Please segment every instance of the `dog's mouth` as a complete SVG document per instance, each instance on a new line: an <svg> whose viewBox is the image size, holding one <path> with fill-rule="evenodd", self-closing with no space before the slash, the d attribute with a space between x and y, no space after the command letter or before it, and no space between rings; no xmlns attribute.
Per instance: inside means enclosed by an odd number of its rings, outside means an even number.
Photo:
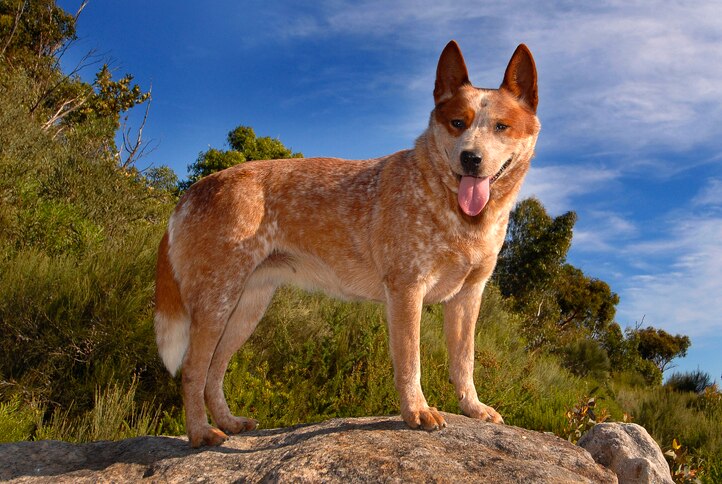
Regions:
<svg viewBox="0 0 722 484"><path fill-rule="evenodd" d="M511 164L512 160L513 157L510 157L501 167L497 173L490 179L490 184L492 184L501 177L506 170Z"/></svg>
<svg viewBox="0 0 722 484"><path fill-rule="evenodd" d="M476 216L481 212L488 202L490 198L490 186L500 178L511 164L513 155L503 164L496 174L490 177L480 177L468 175L456 175L459 183L458 192L458 203L463 212L470 216Z"/></svg>

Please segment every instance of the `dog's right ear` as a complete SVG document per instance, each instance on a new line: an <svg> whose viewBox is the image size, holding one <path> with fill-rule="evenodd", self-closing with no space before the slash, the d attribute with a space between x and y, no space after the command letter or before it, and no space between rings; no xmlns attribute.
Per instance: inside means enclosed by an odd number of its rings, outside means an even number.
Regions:
<svg viewBox="0 0 722 484"><path fill-rule="evenodd" d="M441 54L438 64L434 92L434 99L436 105L451 98L463 84L470 84L467 68L458 44L452 39L446 46Z"/></svg>

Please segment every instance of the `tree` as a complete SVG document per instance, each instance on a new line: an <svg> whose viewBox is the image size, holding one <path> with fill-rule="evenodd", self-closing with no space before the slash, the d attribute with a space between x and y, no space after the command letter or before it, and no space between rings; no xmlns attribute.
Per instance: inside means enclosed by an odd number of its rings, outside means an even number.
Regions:
<svg viewBox="0 0 722 484"><path fill-rule="evenodd" d="M168 166L160 166L148 169L145 173L145 177L147 181L148 186L155 190L159 190L174 194L178 186L178 177L174 171Z"/></svg>
<svg viewBox="0 0 722 484"><path fill-rule="evenodd" d="M303 157L302 153L294 152L282 144L280 140L267 137L257 137L253 128L241 125L230 131L227 137L227 142L230 148L229 150L219 150L211 147L206 152L201 152L195 162L188 166L189 178L180 184L181 190L185 190L198 180L211 174L247 161L274 159L299 158Z"/></svg>
<svg viewBox="0 0 722 484"><path fill-rule="evenodd" d="M557 300L560 310L561 316L559 325L562 330L571 329L584 332L593 339L600 339L613 321L619 299L618 295L612 292L608 284L598 279L588 277L579 269L569 264L565 264L560 271L556 286Z"/></svg>
<svg viewBox="0 0 722 484"><path fill-rule="evenodd" d="M630 336L636 339L638 351L642 358L650 361L656 365L662 373L667 369L671 368L670 364L673 359L686 356L687 350L691 344L690 337L682 335L672 335L661 329L657 329L652 327L648 327L643 329L636 329L630 332Z"/></svg>
<svg viewBox="0 0 722 484"><path fill-rule="evenodd" d="M542 300L561 269L572 241L572 230L576 220L576 214L572 211L555 218L550 217L540 201L534 197L520 201L511 213L506 239L500 253L495 274L495 278L503 295L507 297L513 296L517 299L527 299L536 293L537 303L542 304Z"/></svg>
<svg viewBox="0 0 722 484"><path fill-rule="evenodd" d="M130 140L130 130L124 128L122 150L116 148L114 136L119 128L122 114L139 104L150 101L150 92L145 92L136 84L132 84L133 76L128 74L118 80L113 80L111 71L105 63L98 72L92 85L81 81L78 76L81 70L99 62L93 51L88 52L68 74L60 69L60 58L76 38L76 23L87 2L82 2L75 15L71 15L55 4L55 0L0 0L0 58L9 70L30 80L31 89L27 90L19 101L40 124L42 130L56 137L65 132L81 125L86 134L91 132L95 135L94 146L114 158L123 168L127 168L146 151L147 144L142 141L142 130L147 114L133 141ZM123 148L129 155L122 156Z"/></svg>
<svg viewBox="0 0 722 484"><path fill-rule="evenodd" d="M534 197L520 201L511 213L507 236L499 256L494 278L503 296L511 300L513 308L525 316L524 333L531 348L539 348L557 341L560 331L561 311L557 300L559 280L572 239L572 231L577 215L572 211L552 219L539 200Z"/></svg>

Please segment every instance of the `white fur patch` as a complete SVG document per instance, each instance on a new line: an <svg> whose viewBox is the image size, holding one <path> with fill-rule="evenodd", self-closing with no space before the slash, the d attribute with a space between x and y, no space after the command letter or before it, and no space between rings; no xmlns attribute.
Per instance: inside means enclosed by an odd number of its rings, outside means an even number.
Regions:
<svg viewBox="0 0 722 484"><path fill-rule="evenodd" d="M181 366L189 344L189 338L190 318L186 316L171 318L161 313L156 312L155 317L155 323L156 339L159 353L166 367L172 375L175 375Z"/></svg>

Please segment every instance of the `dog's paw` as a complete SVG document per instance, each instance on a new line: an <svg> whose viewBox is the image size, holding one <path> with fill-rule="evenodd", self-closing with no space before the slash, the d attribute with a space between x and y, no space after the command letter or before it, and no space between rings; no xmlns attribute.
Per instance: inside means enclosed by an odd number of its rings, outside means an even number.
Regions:
<svg viewBox="0 0 722 484"><path fill-rule="evenodd" d="M257 428L258 422L254 419L232 416L231 417L220 422L216 422L220 429L229 434L236 434L248 431L254 430Z"/></svg>
<svg viewBox="0 0 722 484"><path fill-rule="evenodd" d="M189 441L192 447L197 448L203 446L216 446L220 445L228 439L228 435L220 430L209 425L206 425L198 430L194 431L189 430L188 433Z"/></svg>
<svg viewBox="0 0 722 484"><path fill-rule="evenodd" d="M493 408L477 401L472 405L468 405L462 406L462 413L468 417L499 424L503 424L504 422L500 414Z"/></svg>
<svg viewBox="0 0 722 484"><path fill-rule="evenodd" d="M406 424L413 429L422 428L423 430L432 431L446 427L446 422L436 408L425 406L426 407L416 410L410 410L402 411L402 417Z"/></svg>

